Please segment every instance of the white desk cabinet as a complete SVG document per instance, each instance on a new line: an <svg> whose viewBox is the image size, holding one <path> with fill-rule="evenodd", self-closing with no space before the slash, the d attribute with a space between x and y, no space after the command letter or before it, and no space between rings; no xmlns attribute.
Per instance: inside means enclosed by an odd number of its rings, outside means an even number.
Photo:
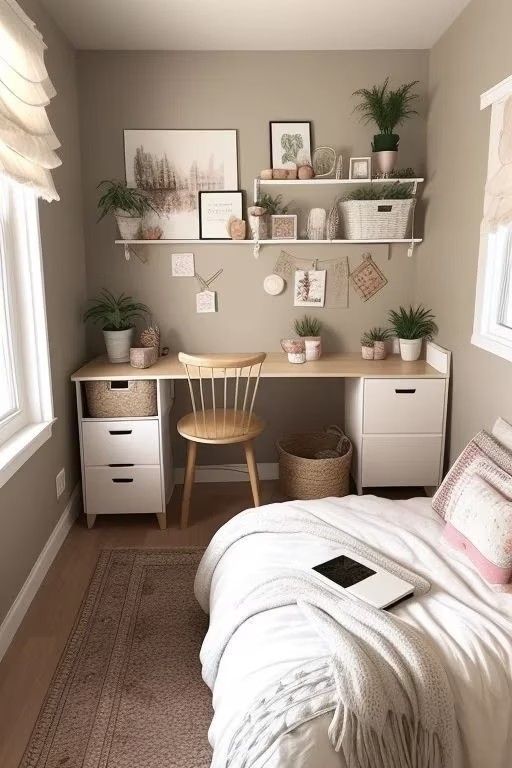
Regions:
<svg viewBox="0 0 512 768"><path fill-rule="evenodd" d="M166 527L166 507L173 490L173 473L169 422L173 399L173 382L168 380L157 380L157 416L145 418L92 418L88 416L82 382L77 379L76 389L81 452L83 501L89 527L93 527L97 514L156 514L161 529Z"/></svg>

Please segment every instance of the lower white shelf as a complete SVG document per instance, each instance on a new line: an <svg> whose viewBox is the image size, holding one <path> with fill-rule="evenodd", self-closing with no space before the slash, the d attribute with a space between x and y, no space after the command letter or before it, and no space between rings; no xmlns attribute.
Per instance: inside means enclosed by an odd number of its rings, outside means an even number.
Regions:
<svg viewBox="0 0 512 768"><path fill-rule="evenodd" d="M363 239L357 240L335 239L331 240L287 239L266 239L258 241L252 240L234 240L230 239L222 240L193 239L127 240L116 240L115 244L126 246L134 246L143 245L147 246L166 245L195 244L220 245L249 245L254 247L256 244L263 245L310 245L369 244L409 244L411 243L418 244L422 242L422 238L406 238L402 239Z"/></svg>

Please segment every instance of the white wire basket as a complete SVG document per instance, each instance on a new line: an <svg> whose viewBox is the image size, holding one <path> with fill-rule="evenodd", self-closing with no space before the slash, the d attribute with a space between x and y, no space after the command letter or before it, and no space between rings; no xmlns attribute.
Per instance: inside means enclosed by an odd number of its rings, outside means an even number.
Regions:
<svg viewBox="0 0 512 768"><path fill-rule="evenodd" d="M416 200L412 199L350 200L342 201L339 207L342 221L343 237L348 240L401 239L406 239L408 235L409 224Z"/></svg>

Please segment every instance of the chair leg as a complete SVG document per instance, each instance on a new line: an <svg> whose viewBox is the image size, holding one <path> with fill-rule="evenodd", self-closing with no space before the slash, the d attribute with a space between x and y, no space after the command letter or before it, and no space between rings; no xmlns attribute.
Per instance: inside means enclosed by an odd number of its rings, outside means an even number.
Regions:
<svg viewBox="0 0 512 768"><path fill-rule="evenodd" d="M247 466L248 468L253 498L255 507L259 507L261 502L260 497L260 492L258 472L257 466L255 458L253 444L251 440L243 444L244 446Z"/></svg>
<svg viewBox="0 0 512 768"><path fill-rule="evenodd" d="M191 495L195 472L195 466L197 451L197 443L189 440L187 447L187 459L184 483L181 511L181 528L187 528L188 520Z"/></svg>

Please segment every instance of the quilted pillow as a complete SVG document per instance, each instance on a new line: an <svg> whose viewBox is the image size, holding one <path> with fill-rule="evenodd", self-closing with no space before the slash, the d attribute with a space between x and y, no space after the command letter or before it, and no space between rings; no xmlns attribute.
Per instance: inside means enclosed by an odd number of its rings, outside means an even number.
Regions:
<svg viewBox="0 0 512 768"><path fill-rule="evenodd" d="M492 430L492 434L506 449L512 450L512 426L502 418L500 416L496 421Z"/></svg>
<svg viewBox="0 0 512 768"><path fill-rule="evenodd" d="M468 444L449 471L432 500L432 506L445 520L450 521L452 511L461 493L474 474L479 474L508 499L512 499L512 453L495 438L485 431L481 431Z"/></svg>
<svg viewBox="0 0 512 768"><path fill-rule="evenodd" d="M485 580L493 584L507 584L512 576L512 502L508 501L483 478L478 475L473 475L463 489L451 514L450 520L445 527L443 534L444 538L457 549L464 551Z"/></svg>

